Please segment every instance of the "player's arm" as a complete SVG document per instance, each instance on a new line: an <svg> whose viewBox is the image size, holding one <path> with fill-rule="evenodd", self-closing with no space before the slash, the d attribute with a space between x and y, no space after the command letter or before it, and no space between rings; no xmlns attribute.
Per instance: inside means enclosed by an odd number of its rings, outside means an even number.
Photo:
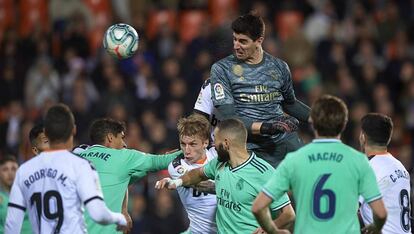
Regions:
<svg viewBox="0 0 414 234"><path fill-rule="evenodd" d="M128 204L129 194L128 189L127 189L124 197L122 205L122 209L121 213L123 214L127 221L127 227L124 231L124 233L125 233L129 232L132 227L132 219L129 214L128 211Z"/></svg>
<svg viewBox="0 0 414 234"><path fill-rule="evenodd" d="M18 181L20 181L19 176L19 170L16 174L16 176L11 189L8 206L4 229L5 233L5 234L9 234L20 233L21 228L23 221L26 209L23 193L18 184Z"/></svg>
<svg viewBox="0 0 414 234"><path fill-rule="evenodd" d="M381 233L381 230L386 221L387 216L387 212L386 210L382 199L378 199L369 203L370 208L371 207L373 214L373 220L374 222L372 224L368 225L362 229L363 233L367 233L371 234L372 233L374 234Z"/></svg>
<svg viewBox="0 0 414 234"><path fill-rule="evenodd" d="M284 112L294 117L300 121L307 123L310 115L310 107L305 104L297 99L296 99L294 90L293 85L291 73L289 67L287 63L283 62L283 66L281 68L282 77L283 81L283 85L281 88L281 93L283 97L282 107Z"/></svg>
<svg viewBox="0 0 414 234"><path fill-rule="evenodd" d="M210 180L205 180L207 181L202 181L199 183L195 185L191 186L193 188L199 191L199 192L203 192L211 194L216 194L215 186L215 182Z"/></svg>
<svg viewBox="0 0 414 234"><path fill-rule="evenodd" d="M201 168L197 168L189 171L179 178L178 179L164 178L163 179L156 182L155 187L157 189L167 188L170 189L175 189L181 186L187 186L194 185L200 183L200 182L208 179L206 175L205 175L202 166Z"/></svg>
<svg viewBox="0 0 414 234"><path fill-rule="evenodd" d="M297 119L302 122L308 122L308 121L310 114L310 107L299 100L295 98L293 102L283 102L282 107L284 111L285 112L291 116L295 117Z"/></svg>
<svg viewBox="0 0 414 234"><path fill-rule="evenodd" d="M260 192L258 196L256 198L254 202L252 207L252 211L256 219L265 232L270 233L289 233L288 231L279 229L277 225L278 224L279 224L283 225L285 221L287 225L291 221L287 222L288 218L287 217L283 217L277 222L273 222L270 212L269 207L272 201L272 199L262 192ZM280 215L283 215L283 211L282 214Z"/></svg>
<svg viewBox="0 0 414 234"><path fill-rule="evenodd" d="M144 160L143 164L138 163L137 166L139 170L152 171L157 171L167 169L169 164L177 157L181 155L183 151L176 151L172 153L169 153L160 155L152 154L148 154L142 153L138 151L134 151L137 153L142 154L145 156L143 157L134 157L138 160Z"/></svg>

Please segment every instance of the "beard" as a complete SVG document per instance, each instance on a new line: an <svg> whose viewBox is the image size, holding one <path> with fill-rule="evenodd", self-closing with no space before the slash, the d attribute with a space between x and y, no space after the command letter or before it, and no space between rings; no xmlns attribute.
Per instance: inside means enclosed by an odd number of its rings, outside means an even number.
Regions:
<svg viewBox="0 0 414 234"><path fill-rule="evenodd" d="M220 162L225 162L229 161L230 157L229 152L224 148L223 144L219 144L216 148L216 149L218 156L217 160Z"/></svg>

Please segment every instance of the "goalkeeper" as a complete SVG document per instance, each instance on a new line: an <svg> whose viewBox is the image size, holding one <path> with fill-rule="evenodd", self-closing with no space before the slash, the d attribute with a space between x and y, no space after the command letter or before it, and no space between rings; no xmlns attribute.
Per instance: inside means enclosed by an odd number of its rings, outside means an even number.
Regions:
<svg viewBox="0 0 414 234"><path fill-rule="evenodd" d="M249 132L248 143L247 147L275 167L281 162L287 153L300 148L303 144L297 133L298 121L307 122L310 110L308 106L296 99L293 88L290 70L286 62L269 54L262 49L262 43L264 39L265 25L261 18L252 14L248 14L239 17L232 23L233 37L233 54L218 61L211 68L211 95L213 104L216 109L218 118L221 120L236 117L242 120ZM285 112L291 116L284 116Z"/></svg>

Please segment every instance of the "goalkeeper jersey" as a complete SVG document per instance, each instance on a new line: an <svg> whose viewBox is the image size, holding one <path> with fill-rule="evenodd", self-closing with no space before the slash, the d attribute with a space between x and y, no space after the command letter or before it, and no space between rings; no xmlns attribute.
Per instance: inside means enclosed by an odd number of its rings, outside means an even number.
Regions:
<svg viewBox="0 0 414 234"><path fill-rule="evenodd" d="M274 120L283 115L282 103L294 103L295 97L291 75L288 65L284 61L264 52L262 61L257 64L248 64L238 59L233 55L224 58L214 64L211 69L211 90L212 102L215 107L228 104L234 105L235 113L242 118L248 118L255 122L265 122ZM253 150L259 149L263 150L274 151L275 146L286 136L285 132L273 135L249 135L247 142L248 149ZM221 119L220 112L217 119Z"/></svg>

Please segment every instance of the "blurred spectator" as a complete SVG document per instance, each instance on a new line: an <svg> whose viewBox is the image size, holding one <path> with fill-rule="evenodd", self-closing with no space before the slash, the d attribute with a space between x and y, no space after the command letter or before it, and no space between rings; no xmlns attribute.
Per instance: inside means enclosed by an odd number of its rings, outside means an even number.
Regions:
<svg viewBox="0 0 414 234"><path fill-rule="evenodd" d="M60 78L57 72L54 70L52 62L50 58L44 57L40 57L36 62L30 69L27 74L25 88L25 103L27 107L32 108L38 108L42 106L48 100L56 102L59 100L59 93L61 86Z"/></svg>
<svg viewBox="0 0 414 234"><path fill-rule="evenodd" d="M414 1L311 1L287 0L283 1L209 0L194 1L104 0L40 0L26 6L23 1L11 1L15 6L11 14L18 20L24 10L43 15L25 15L33 17L33 21L9 21L8 27L1 30L0 41L0 153L13 151L22 163L32 157L27 133L36 121L41 118L50 105L60 101L68 104L74 112L78 128L76 142L87 143L89 123L96 117L109 116L126 122L128 126L126 140L129 147L152 153L161 152L179 146L175 129L177 119L191 111L202 82L209 77L211 63L230 53L232 49L232 35L230 24L237 15L253 10L264 17L266 25L266 36L263 46L267 52L287 60L291 69L297 96L309 105L323 93L333 93L345 98L350 110L349 122L341 140L359 149L357 134L359 118L367 112L378 111L392 116L395 126L394 134L390 148L401 160L408 169L413 169L414 143ZM131 187L140 191L131 193L131 201L135 202L132 213L137 221L136 227L152 223L146 233L180 232L172 229L182 224L181 216L171 217L177 212L182 212L181 207L175 205L176 197L164 194L154 196L147 180ZM128 22L136 28L140 36L138 52L131 59L121 60L110 57L101 46L102 32L111 24L118 22ZM179 36L187 22L182 22L182 13L194 10L199 13L208 15L196 30L195 38L186 42ZM162 203L168 203L162 211L147 202L153 198ZM302 126L300 135L305 139L311 139L311 132L307 126ZM153 215L147 214L154 209ZM137 233L143 232L142 227Z"/></svg>
<svg viewBox="0 0 414 234"><path fill-rule="evenodd" d="M144 230L150 233L165 234L177 234L183 232L187 227L183 220L182 209L177 209L178 204L172 198L172 192L167 190L159 190L156 194L155 199L152 205L150 216L148 218L145 223Z"/></svg>
<svg viewBox="0 0 414 234"><path fill-rule="evenodd" d="M10 152L14 154L18 154L18 147L20 143L21 139L21 132L22 124L24 116L24 111L21 101L15 100L9 103L6 113L6 121L0 124L0 148Z"/></svg>

